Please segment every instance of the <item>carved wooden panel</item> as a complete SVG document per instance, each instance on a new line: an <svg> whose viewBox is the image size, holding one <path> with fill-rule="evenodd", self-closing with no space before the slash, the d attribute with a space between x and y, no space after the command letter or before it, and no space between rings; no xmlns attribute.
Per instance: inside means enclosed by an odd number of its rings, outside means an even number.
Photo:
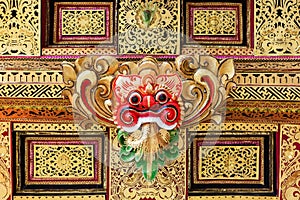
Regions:
<svg viewBox="0 0 300 200"><path fill-rule="evenodd" d="M242 44L246 40L244 32L246 26L242 23L247 23L246 19L247 15L243 14L243 10L245 11L246 4L242 2L238 3L234 3L224 2L220 3L214 2L187 2L186 5L186 39L188 44L220 44L224 45L233 44Z"/></svg>
<svg viewBox="0 0 300 200"><path fill-rule="evenodd" d="M54 192L58 192L68 194L80 193L84 194L87 189L92 194L104 193L106 182L106 171L104 167L105 159L105 152L107 152L105 137L101 127L91 127L91 129L78 133L79 129L73 124L55 124L51 125L45 124L13 123L13 140L16 144L13 148L15 160L13 162L15 183L14 190L15 195L36 193L34 194L50 194Z"/></svg>
<svg viewBox="0 0 300 200"><path fill-rule="evenodd" d="M274 161L276 149L275 148L275 142L276 132L245 132L230 132L218 133L213 129L207 132L191 132L192 137L190 139L192 143L190 157L190 177L189 175L190 186L189 191L191 195L200 194L208 194L212 195L216 193L227 194L240 194L249 195L253 194L268 195L276 195L276 181L275 176L276 162Z"/></svg>
<svg viewBox="0 0 300 200"><path fill-rule="evenodd" d="M290 1L288 0L268 1L270 0L265 1L257 0L255 3L255 55L299 55L300 53L299 43L300 39L299 24L299 19L300 15L299 10L299 0L294 0Z"/></svg>
<svg viewBox="0 0 300 200"><path fill-rule="evenodd" d="M40 10L39 0L26 1L16 0L2 0L0 4L0 55L11 56L25 56L36 56L40 55L40 23L39 19L40 15L39 8Z"/></svg>
<svg viewBox="0 0 300 200"><path fill-rule="evenodd" d="M135 0L131 1L121 0L119 3L120 7L118 15L118 53L121 54L179 54L180 34L180 0L168 0L164 2L160 1L148 1L142 2Z"/></svg>
<svg viewBox="0 0 300 200"><path fill-rule="evenodd" d="M214 200L298 200L300 192L299 170L300 136L300 4L300 0L224 0L182 0L101 1L33 0L0 0L0 200L37 200L126 199L149 200L167 199ZM166 162L165 167L160 166L153 181L145 181L142 169L133 162L125 162L119 157L120 149L130 145L119 145L120 139L114 129L91 123L89 130L78 125L94 115L79 116L69 100L62 98L62 92L70 82L63 82L62 63L66 61L84 69L91 68L97 69L94 77L107 79L100 69L106 69L105 61L98 65L83 59L75 63L76 58L88 55L96 56L111 55L117 59L122 67L115 75L134 69L130 64L152 54L159 62L163 61L171 65L179 54L213 55L216 59L215 64L224 63L223 59L233 58L235 69L234 81L237 87L228 94L231 100L220 107L221 124L213 124L210 117L203 123L179 132L180 140L175 142L179 155L176 159ZM194 75L194 63L200 62L201 69L210 68L210 60L198 58L184 66L190 77ZM185 93L194 94L200 99L212 90L186 90ZM184 108L191 108L189 102L182 101ZM97 92L105 92L105 88L98 86ZM110 103L105 101L103 109L109 107ZM203 79L196 84L204 86Z"/></svg>
<svg viewBox="0 0 300 200"><path fill-rule="evenodd" d="M90 44L111 43L112 41L113 6L113 2L57 2L53 1L54 6L53 37L53 44Z"/></svg>

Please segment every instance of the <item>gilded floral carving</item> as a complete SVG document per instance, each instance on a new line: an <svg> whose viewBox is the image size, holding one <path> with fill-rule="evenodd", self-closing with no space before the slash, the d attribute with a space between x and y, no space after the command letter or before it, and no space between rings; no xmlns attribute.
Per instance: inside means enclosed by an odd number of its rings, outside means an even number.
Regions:
<svg viewBox="0 0 300 200"><path fill-rule="evenodd" d="M37 0L26 1L18 0L2 0L0 4L0 55L39 55L40 47L40 42L39 35L40 37L39 28L39 1Z"/></svg>
<svg viewBox="0 0 300 200"><path fill-rule="evenodd" d="M2 122L0 122L0 199L2 200L6 200L11 195L11 191L10 166L10 141L9 137L10 133L10 123Z"/></svg>
<svg viewBox="0 0 300 200"><path fill-rule="evenodd" d="M300 159L300 125L290 125L286 124L281 126L281 180L281 196L282 200L298 200L300 193Z"/></svg>
<svg viewBox="0 0 300 200"><path fill-rule="evenodd" d="M259 0L255 2L255 55L300 55L300 42L299 19L300 16L299 9L300 0L280 0L276 1L268 0Z"/></svg>
<svg viewBox="0 0 300 200"><path fill-rule="evenodd" d="M180 1L176 0L158 1L159 0L151 1L139 1L135 0L131 1L121 0L120 2L118 30L118 52L121 54L177 54L179 53L179 44L180 40L179 36L180 26L179 28L180 20Z"/></svg>

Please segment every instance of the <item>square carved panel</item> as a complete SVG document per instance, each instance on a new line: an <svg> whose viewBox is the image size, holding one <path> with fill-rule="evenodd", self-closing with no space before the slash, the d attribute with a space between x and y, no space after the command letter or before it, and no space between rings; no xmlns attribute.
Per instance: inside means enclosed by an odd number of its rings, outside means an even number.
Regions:
<svg viewBox="0 0 300 200"><path fill-rule="evenodd" d="M239 136L221 135L220 137L214 136L202 136L196 135L192 140L191 156L190 189L190 194L202 194L213 195L214 193L233 194L245 194L250 195L256 193L267 195L271 195L276 193L275 177L274 148L274 133L263 135L237 135Z"/></svg>
<svg viewBox="0 0 300 200"><path fill-rule="evenodd" d="M249 27L247 23L248 13L247 9L250 9L247 7L250 1L243 1L239 1L231 2L232 1L220 2L209 1L194 2L190 1L186 2L184 6L185 14L185 44L199 44L222 45L230 45L247 46L247 30L250 26Z"/></svg>
<svg viewBox="0 0 300 200"><path fill-rule="evenodd" d="M120 8L118 10L118 54L166 54L170 55L179 54L180 46L180 0L152 1L143 1L131 0L133 1L120 0L119 3Z"/></svg>
<svg viewBox="0 0 300 200"><path fill-rule="evenodd" d="M16 156L15 160L16 174L16 193L49 193L62 190L66 193L76 191L83 192L85 188L95 192L103 190L104 180L103 162L104 160L104 139L103 135L96 134L74 135L67 134L65 135L57 135L57 133L43 134L34 134L27 132L16 132L14 140L16 140Z"/></svg>

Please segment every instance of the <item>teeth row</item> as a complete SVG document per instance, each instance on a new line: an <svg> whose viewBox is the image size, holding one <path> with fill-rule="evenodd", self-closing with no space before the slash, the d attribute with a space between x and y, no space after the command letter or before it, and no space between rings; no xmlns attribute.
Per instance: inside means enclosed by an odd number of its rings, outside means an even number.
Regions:
<svg viewBox="0 0 300 200"><path fill-rule="evenodd" d="M171 130L178 126L178 123L174 123L174 124L169 126L163 123L160 118L156 117L148 117L144 118L139 118L137 124L135 126L131 127L121 127L123 130L130 133L135 131L144 124L153 122L154 123L155 123L160 127L167 130ZM118 128L119 126L116 121L115 123L118 125Z"/></svg>

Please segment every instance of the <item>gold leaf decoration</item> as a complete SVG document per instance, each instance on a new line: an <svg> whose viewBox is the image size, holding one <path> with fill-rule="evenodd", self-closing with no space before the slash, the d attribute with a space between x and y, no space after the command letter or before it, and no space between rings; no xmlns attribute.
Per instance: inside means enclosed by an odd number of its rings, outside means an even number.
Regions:
<svg viewBox="0 0 300 200"><path fill-rule="evenodd" d="M108 56L101 57L95 56L88 56L77 59L74 64L67 62L63 62L63 78L66 88L62 94L64 98L69 98L72 103L74 114L85 118L80 122L82 126L90 126L94 123L99 123L113 128L114 124L112 111L114 106L113 98L112 83L118 74L130 75L137 74L141 76L148 74L155 76L163 74L172 74L176 73L181 75L183 91L179 100L182 101L184 117L182 124L184 127L188 125L190 126L195 125L204 120L212 119L218 123L222 121L222 109L230 91L235 85L232 79L235 73L233 59L228 59L220 62L216 58L209 56L200 56L196 57L190 56L181 56L177 57L175 63L167 62L159 62L154 58L148 56L138 62L129 62L119 63L115 58Z"/></svg>
<svg viewBox="0 0 300 200"><path fill-rule="evenodd" d="M118 62L115 58L107 56L105 57L90 56L77 59L74 64L66 62L62 63L63 67L63 76L66 88L62 94L64 98L69 98L72 103L74 114L85 118L79 123L84 127L89 127L93 125L93 123L99 123L108 126L114 125L113 121L111 107L112 89L111 85L113 78L111 75L115 73L118 68Z"/></svg>
<svg viewBox="0 0 300 200"><path fill-rule="evenodd" d="M190 56L179 56L175 61L178 72L181 76L187 78L183 82L183 89L182 98L185 116L183 122L183 126L190 126L198 124L201 121L211 118L214 122L220 123L222 119L222 107L224 108L225 101L229 96L228 94L235 85L235 83L231 80L235 73L233 61L231 58L220 62L215 58L210 56L200 56L197 58Z"/></svg>

